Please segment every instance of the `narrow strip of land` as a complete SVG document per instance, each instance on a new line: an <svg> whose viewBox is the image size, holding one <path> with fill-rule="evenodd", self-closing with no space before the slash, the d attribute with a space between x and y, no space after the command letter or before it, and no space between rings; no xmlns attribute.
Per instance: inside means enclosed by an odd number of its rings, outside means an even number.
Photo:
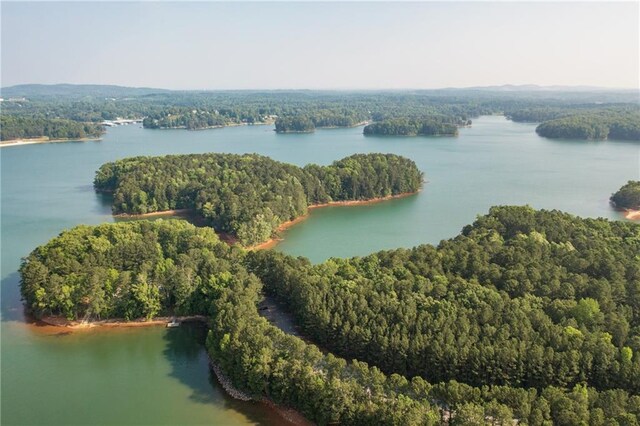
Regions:
<svg viewBox="0 0 640 426"><path fill-rule="evenodd" d="M185 322L201 322L206 323L206 317L201 315L194 315L190 316L162 317L155 317L152 319L143 319L127 320L123 318L116 318L104 320L94 320L90 321L76 320L70 320L57 316L45 316L39 319L38 321L48 326L59 327L68 330L84 330L96 327L133 327L164 326L170 321Z"/></svg>
<svg viewBox="0 0 640 426"><path fill-rule="evenodd" d="M8 140L0 142L0 148L4 147L28 145L35 144L51 143L74 142L97 141L102 140L102 138L83 138L61 139L50 139L45 136L44 137L34 138L20 139Z"/></svg>

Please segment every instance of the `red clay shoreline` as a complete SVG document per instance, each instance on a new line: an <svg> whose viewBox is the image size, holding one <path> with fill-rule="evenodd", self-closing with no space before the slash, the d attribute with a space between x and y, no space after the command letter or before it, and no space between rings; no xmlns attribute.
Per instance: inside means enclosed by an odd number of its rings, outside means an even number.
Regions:
<svg viewBox="0 0 640 426"><path fill-rule="evenodd" d="M69 320L65 318L54 316L46 316L34 321L34 325L43 325L61 328L74 331L77 330L85 330L97 327L104 327L108 328L121 327L142 327L166 325L170 321L175 320L179 322L196 322L207 323L207 317L200 315L194 315L190 316L156 317L150 320L142 318L128 321L122 318L115 318L95 321Z"/></svg>
<svg viewBox="0 0 640 426"><path fill-rule="evenodd" d="M417 194L421 191L419 191L398 194L382 197L364 200L335 201L308 206L308 211L326 207L357 206L374 204L394 199L405 198ZM141 214L128 214L124 213L113 216L117 218L139 218L169 216L189 215L194 211L190 209L174 209ZM275 237L254 246L244 247L247 250L259 250L274 248L283 238L279 237ZM292 220L284 222L277 227L276 233L283 232L295 225L305 220L309 217L309 212L306 215L300 216ZM236 244L240 244L235 236L226 233L216 232L221 240L231 245Z"/></svg>
<svg viewBox="0 0 640 426"><path fill-rule="evenodd" d="M636 220L636 221L640 220L640 210L626 209L625 209L623 214L626 219L632 220Z"/></svg>
<svg viewBox="0 0 640 426"><path fill-rule="evenodd" d="M99 327L141 327L165 325L172 320L183 322L199 322L206 323L207 317L199 315L192 316L172 316L156 317L150 320L142 318L128 321L122 318L109 319L93 321L69 320L65 318L53 316L48 316L32 321L37 326L43 325L71 330L84 330ZM308 210L318 209L326 207L345 206L367 205L415 195L421 191L405 193L365 200L336 201L308 206ZM136 215L126 214L113 215L114 217L127 218L137 218L159 216L172 216L189 214L193 211L189 209L175 209ZM274 238L254 246L245 247L246 250L259 250L272 248L284 238ZM303 221L309 217L309 213L281 224L276 231L282 232ZM238 244L237 237L224 233L218 233L221 240L231 245Z"/></svg>
<svg viewBox="0 0 640 426"><path fill-rule="evenodd" d="M312 205L308 206L308 210L312 210L327 207L352 206L367 205L374 204L394 199L405 198L419 193L421 191L416 191L414 192L404 193L371 199L365 200L334 201L330 202ZM246 247L247 250L257 250L270 249L276 246L280 241L284 241L282 237L276 237L254 246ZM309 212L307 214L281 224L276 230L277 233L283 232L295 225L305 220L309 217Z"/></svg>
<svg viewBox="0 0 640 426"><path fill-rule="evenodd" d="M171 210L167 210L152 212L141 214L133 214L123 213L112 215L117 218L139 218L159 216L170 216L190 213L192 211L189 209L173 209Z"/></svg>
<svg viewBox="0 0 640 426"><path fill-rule="evenodd" d="M64 318L49 316L35 321L31 325L51 327L72 332L91 329L164 326L170 321L207 323L207 317L199 315L192 316L172 317L156 317L150 320L146 319L140 319L129 321L122 319L113 319L93 321L71 321ZM279 414L288 423L305 426L313 424L298 411L289 407L281 406L266 397L256 400ZM366 200L337 201L308 206L308 210L334 206L348 206L373 204L393 199L408 197L416 194L420 191L406 193ZM218 381L226 392L233 398L247 401L251 399L247 395L233 387L223 372L210 358L210 366ZM192 213L190 209L175 209L166 211L154 212L138 215L121 214L114 217L127 218L182 215ZM307 214L283 223L277 228L277 232L281 232L305 220L310 215ZM273 238L261 244L245 248L249 250L267 249L276 245L283 238ZM237 239L231 235L218 233L221 239L231 245L237 243Z"/></svg>
<svg viewBox="0 0 640 426"><path fill-rule="evenodd" d="M195 322L203 324L207 324L207 317L199 315L191 316L161 317L156 317L151 320L143 319L128 321L121 319L113 319L93 321L68 320L64 318L52 316L44 317L40 319L28 318L25 324L32 327L49 329L44 331L48 334L63 334L94 330L123 329L156 326L165 326L169 321L174 320L182 322ZM244 401L254 401L265 406L279 415L287 423L303 426L314 425L299 412L292 408L279 405L267 397L256 399L235 388L217 364L209 357L209 365L219 383L227 394L232 398ZM54 329L57 333L48 333Z"/></svg>

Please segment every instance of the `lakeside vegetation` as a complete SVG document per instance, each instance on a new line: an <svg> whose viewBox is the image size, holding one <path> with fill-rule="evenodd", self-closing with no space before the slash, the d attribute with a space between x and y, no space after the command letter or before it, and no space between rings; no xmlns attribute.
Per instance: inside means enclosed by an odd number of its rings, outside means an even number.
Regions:
<svg viewBox="0 0 640 426"><path fill-rule="evenodd" d="M296 409L313 422L351 424L511 424L514 420L531 425L636 424L640 413L640 397L637 389L638 347L638 264L628 260L638 253L638 225L600 220L581 219L556 212L537 212L528 208L500 207L465 228L459 237L441 243L437 249L429 246L385 252L348 260L334 259L313 267L305 260L268 252L248 252L220 243L211 229L194 227L183 221L132 222L76 227L33 251L21 265L22 292L28 307L38 314L53 312L74 316L94 316L101 305L103 316L126 312L148 316L172 309L211 316L206 348L235 386L257 399L264 397ZM455 366L455 360L477 348L480 360L493 360L484 380L475 386L463 383L481 367L471 363L452 380L433 381L381 371L376 366L323 353L317 347L283 332L259 315L257 305L265 291L291 301L290 310L301 309L294 301L310 301L321 313L325 302L337 309L329 315L309 316L320 330L332 330L339 347L344 341L340 334L352 336L354 345L359 345L358 330L367 330L371 344L403 342L402 334L420 328L433 347ZM531 388L511 365L521 359L512 352L525 345L561 344L559 353L570 353L570 369L564 370L562 356L541 368L566 377L578 371L575 381L555 385L552 373ZM409 321L412 310L439 318L439 327L419 328L428 324ZM550 322L563 328L557 335L552 325L548 335L519 334L515 328L541 330ZM579 362L577 347L594 356L587 362ZM274 278L281 268L273 260L289 268L278 283ZM615 376L605 379L607 367L619 363ZM412 351L407 352L387 353L386 359L401 359ZM464 338L485 337L469 347ZM538 351L533 348L522 356L536 359ZM493 373L506 383L491 385ZM386 327L379 328L376 318L387 318ZM495 363L505 353L511 362ZM625 328L623 320L629 321L624 340L619 340ZM499 327L501 319L519 320ZM459 334L468 323L470 333ZM571 265L565 277L561 267ZM503 341L503 332L514 333ZM626 383L623 372L632 374ZM357 325L341 332L351 322ZM533 250L533 262L526 255Z"/></svg>
<svg viewBox="0 0 640 426"><path fill-rule="evenodd" d="M290 116L278 117L275 123L275 130L279 133L308 133L313 132L317 128L354 127L367 121L370 117L362 111L357 110L351 111L347 109L337 108L333 109L323 109L313 110L306 114L302 114Z"/></svg>
<svg viewBox="0 0 640 426"><path fill-rule="evenodd" d="M595 105L586 105L563 108L553 107L538 107L512 111L507 116L512 120L518 122L541 122L535 131L541 136L551 138L558 138L592 140L601 140L610 139L640 141L640 108L637 104L624 106L616 105L609 106Z"/></svg>
<svg viewBox="0 0 640 426"><path fill-rule="evenodd" d="M611 203L616 207L621 209L640 210L640 181L628 181L628 183L624 185L610 197Z"/></svg>
<svg viewBox="0 0 640 426"><path fill-rule="evenodd" d="M640 267L637 256L640 251L640 225L578 218L555 211L539 211L518 207L499 207L466 228L459 237L441 243L437 248L429 245L381 252L360 258L330 260L318 265L275 252L251 253L252 269L261 279L268 293L276 297L292 311L305 334L337 355L369 362L388 373L422 377L431 383L457 380L473 386L500 385L541 389L550 386L570 388L582 383L601 390L619 388L635 394L640 393Z"/></svg>
<svg viewBox="0 0 640 426"><path fill-rule="evenodd" d="M105 164L97 171L94 183L95 190L113 192L113 214L143 214L165 210L184 209L194 210L219 232L231 234L247 247L269 240L281 224L305 215L310 205L349 200L368 200L415 192L421 188L423 176L413 161L393 154L357 154L335 162L328 166L308 165L303 168L275 161L261 155L209 154L194 154L159 157L136 157Z"/></svg>
<svg viewBox="0 0 640 426"><path fill-rule="evenodd" d="M67 139L71 140L76 139L93 138L98 137L104 133L103 126L93 123L81 122L65 119L49 119L30 117L11 116L2 114L0 117L0 124L1 132L0 139L1 141L47 137L50 139Z"/></svg>
<svg viewBox="0 0 640 426"><path fill-rule="evenodd" d="M471 125L471 120L465 120L452 117L440 116L417 119L407 119L403 118L389 119L367 125L362 132L366 135L383 135L406 136L456 136L458 133L458 126L467 126Z"/></svg>
<svg viewBox="0 0 640 426"><path fill-rule="evenodd" d="M49 126L56 126L56 121L67 120L67 126L99 126L102 121L120 118L143 119L143 127L157 129L182 128L191 130L243 124L275 123L277 133L312 132L316 128L349 127L368 122L377 123L368 130L369 134L454 134L454 129L450 125L467 125L469 120L483 114L504 114L516 121L531 121L540 122L583 113L600 115L600 112L638 111L637 95L634 91L589 92L553 91L501 91L497 89L446 89L440 90L340 92L332 91L172 91L157 89L138 89L113 86L30 85L3 88L3 95L8 98L3 102L2 116L43 121ZM631 114L631 125L610 126L608 138L623 138L635 140L637 133L637 117ZM14 122L13 134L28 134L34 137L46 136L40 127L24 120ZM598 131L585 131L580 134L592 137L603 135ZM9 139L2 129L2 140Z"/></svg>

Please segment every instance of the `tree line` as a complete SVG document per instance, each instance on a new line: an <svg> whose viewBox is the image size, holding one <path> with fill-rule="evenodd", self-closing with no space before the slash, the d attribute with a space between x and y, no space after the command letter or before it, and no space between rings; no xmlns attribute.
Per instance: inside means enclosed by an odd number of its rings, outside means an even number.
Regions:
<svg viewBox="0 0 640 426"><path fill-rule="evenodd" d="M20 139L36 138L45 136L51 139L81 139L89 137L97 137L104 133L103 127L99 124L86 122L79 122L67 119L50 119L30 117L26 117L6 115L2 114L0 117L0 136L2 141Z"/></svg>
<svg viewBox="0 0 640 426"><path fill-rule="evenodd" d="M139 214L174 209L192 209L207 220L217 231L234 235L244 245L249 246L265 241L272 236L280 224L306 214L309 205L343 200L365 200L418 191L422 184L423 176L413 161L393 154L357 154L335 162L328 166L308 165L303 168L275 161L261 155L207 154L195 154L158 157L136 157L105 164L97 172L94 182L95 190L113 192L113 213Z"/></svg>
<svg viewBox="0 0 640 426"><path fill-rule="evenodd" d="M147 118L142 125L148 128L174 128L197 129L245 123L271 123L277 116L276 130L283 132L292 131L310 131L315 128L353 126L364 121L407 120L419 121L434 117L447 117L454 124L459 125L474 117L485 114L504 113L517 121L542 121L592 111L637 110L637 95L618 92L607 93L603 92L505 92L486 90L456 90L349 92L319 91L274 91L270 92L248 91L171 91L155 89L136 89L100 86L50 86L28 87L3 88L5 96L27 96L24 100L3 102L3 115L49 121L68 120L84 123L97 123L118 118ZM18 122L19 126L29 127L27 122ZM629 132L622 127L618 133ZM446 129L438 129L439 134ZM615 131L609 137L614 138Z"/></svg>
<svg viewBox="0 0 640 426"><path fill-rule="evenodd" d="M337 107L332 109L320 109L312 110L304 114L288 115L278 117L275 122L275 128L276 132L280 133L301 132L306 133L313 132L317 128L348 127L353 127L367 121L370 117L368 113L365 113L359 109L350 110L343 107Z"/></svg>
<svg viewBox="0 0 640 426"><path fill-rule="evenodd" d="M613 105L605 106L597 104L591 104L565 108L553 107L546 107L528 108L509 112L507 116L514 121L529 122L540 122L535 131L541 136L551 138L582 139L587 140L601 140L610 139L640 141L640 109L637 105Z"/></svg>
<svg viewBox="0 0 640 426"><path fill-rule="evenodd" d="M406 136L456 136L458 133L458 126L462 126L471 125L471 121L457 117L437 116L416 119L398 118L388 119L370 124L364 127L363 133L366 135L383 135Z"/></svg>
<svg viewBox="0 0 640 426"><path fill-rule="evenodd" d="M203 314L210 317L206 347L212 359L221 366L234 385L258 399L264 397L296 409L317 424L335 423L360 425L381 424L490 424L575 425L636 424L640 413L640 395L620 388L598 390L585 382L566 387L550 385L540 388L490 384L472 386L453 379L434 383L419 377L385 372L360 360L349 361L329 353L324 354L315 346L282 331L260 316L257 306L264 291L273 292L277 284L259 279L274 272L266 262L269 253L252 253L221 243L211 229L195 227L182 220L139 221L75 227L34 250L21 264L21 290L28 308L37 315L60 314L69 318L110 317L152 317L159 314ZM540 236L527 227L545 227L548 244L572 242L576 251L586 250L598 237L611 245L616 256L623 239L637 239L637 230L626 225L594 220L591 224L579 224L574 217L563 217L577 226L556 226L556 215L508 209L495 210L437 249L456 251L459 258L466 257L466 244L456 247L457 241L470 239L488 249L505 238L504 246L523 237L539 242ZM388 298L401 297L414 290L410 281L400 285L400 277L427 275L435 261L417 250L412 256L395 256L395 252L380 252L380 264L374 265L371 257L341 261L340 273L352 276L348 282L337 280L335 291L343 296L345 287L358 294L362 280L357 279L359 269L374 277L378 268L393 268L394 280L386 284ZM480 274L489 265L476 257L484 255L479 249L457 268L464 280L468 273ZM488 327L497 315L468 295L465 302L482 311L476 319L481 327ZM395 304L395 300L360 299L350 316L356 316L367 303L391 313L383 304ZM596 326L574 321L570 335L596 333ZM455 299L447 294L448 283L439 282L441 288L430 296L443 302ZM414 327L402 317L389 317L388 327L393 329ZM299 282L290 288L294 293L314 295L314 286ZM497 284L480 280L468 287L498 288ZM589 308L575 311L582 321L592 319ZM335 265L319 265L333 281ZM444 255L446 268L456 269L452 254ZM447 326L433 330L436 347L439 333L447 333ZM371 327L372 338L383 337L386 332ZM522 306L525 319L535 307ZM290 257L282 261L295 266L299 260ZM516 256L509 269L527 258ZM303 260L301 276L312 266ZM415 292L421 291L426 278L417 282ZM451 356L465 347L463 340L459 349L453 347ZM456 314L443 308L441 316ZM419 309L435 312L428 304ZM527 336L513 336L518 340L527 341ZM367 328L370 323L360 322L360 328ZM450 292L463 290L454 286ZM492 351L482 352L490 358ZM445 269L436 273L450 274ZM489 250L492 257L499 254Z"/></svg>
<svg viewBox="0 0 640 426"><path fill-rule="evenodd" d="M422 377L431 383L456 379L476 387L489 384L542 389L549 386L568 388L584 383L599 389L622 389L640 394L640 264L636 256L640 251L640 225L583 219L553 211L535 211L529 208L507 207L493 209L455 239L444 241L436 248L429 245L376 253L362 258L332 259L318 265L270 251L251 254L254 263L251 269L263 280L267 292L278 298L295 314L297 321L311 338L340 356L366 361L389 373Z"/></svg>

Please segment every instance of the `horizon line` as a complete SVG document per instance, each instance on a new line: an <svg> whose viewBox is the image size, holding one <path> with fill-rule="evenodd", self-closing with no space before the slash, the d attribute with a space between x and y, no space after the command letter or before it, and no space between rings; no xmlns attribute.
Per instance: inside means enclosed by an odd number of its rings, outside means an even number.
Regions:
<svg viewBox="0 0 640 426"><path fill-rule="evenodd" d="M144 89L168 91L183 92L212 92L235 91L426 91L449 90L479 90L507 88L511 87L515 89L549 89L553 90L570 89L593 90L617 90L640 91L640 87L602 86L583 84L570 85L562 84L557 84L545 85L529 83L516 84L510 83L467 86L425 87L399 87L395 88L391 87L376 88L368 87L336 87L314 88L226 88L169 88L146 86L125 85L106 83L66 83L20 83L7 86L0 86L0 90L10 89L21 86L106 86L133 89Z"/></svg>

